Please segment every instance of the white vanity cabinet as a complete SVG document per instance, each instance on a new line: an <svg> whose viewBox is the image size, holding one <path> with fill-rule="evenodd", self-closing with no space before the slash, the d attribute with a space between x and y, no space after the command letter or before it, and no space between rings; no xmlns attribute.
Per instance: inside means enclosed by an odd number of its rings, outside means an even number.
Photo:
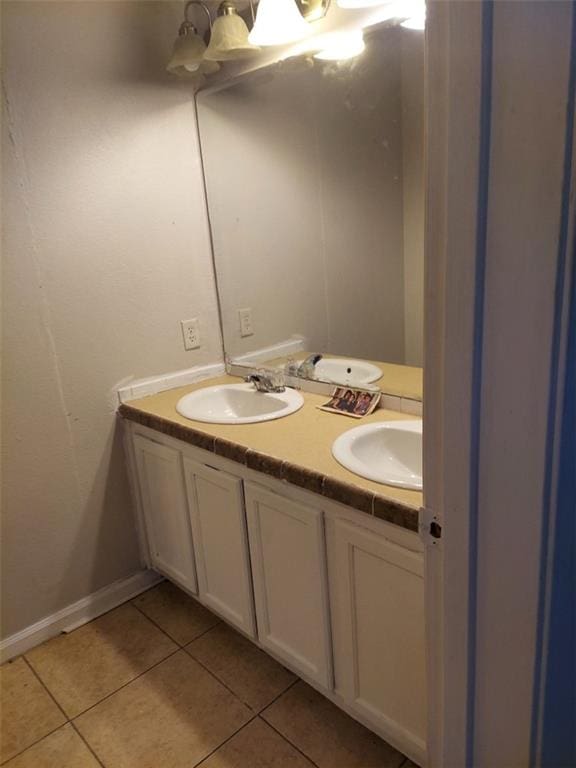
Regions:
<svg viewBox="0 0 576 768"><path fill-rule="evenodd" d="M127 424L127 441L140 517L144 554L148 549L150 565L197 597L200 601L322 692L325 696L421 765L425 764L426 686L425 674L423 548L416 534L294 486L140 425Z"/></svg>
<svg viewBox="0 0 576 768"><path fill-rule="evenodd" d="M425 754L426 706L425 644L423 560L423 552L405 546L407 532L383 525L382 530L366 527L345 517L335 516L327 520L327 535L336 689L347 704L377 731L415 759L422 760Z"/></svg>
<svg viewBox="0 0 576 768"><path fill-rule="evenodd" d="M182 473L182 454L176 449L150 439L136 433L133 437L133 445L139 495L144 520L151 563L154 568L190 592L197 593L195 565L187 502Z"/></svg>
<svg viewBox="0 0 576 768"><path fill-rule="evenodd" d="M184 456L184 470L196 560L199 598L209 607L243 632L252 637L256 636L255 628L250 567L243 496L242 480L223 471L203 465Z"/></svg>
<svg viewBox="0 0 576 768"><path fill-rule="evenodd" d="M329 608L323 517L322 509L296 502L251 482L246 482L245 489L254 590L260 644L310 680L328 689L333 688Z"/></svg>

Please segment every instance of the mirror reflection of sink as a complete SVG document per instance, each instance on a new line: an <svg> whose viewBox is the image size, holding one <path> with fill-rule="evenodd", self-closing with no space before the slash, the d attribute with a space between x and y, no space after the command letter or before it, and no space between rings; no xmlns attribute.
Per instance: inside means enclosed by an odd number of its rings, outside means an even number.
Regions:
<svg viewBox="0 0 576 768"><path fill-rule="evenodd" d="M339 463L357 475L379 483L410 489L422 490L422 420L409 421L399 420L394 421L373 423L354 428L341 435L333 444L332 454Z"/></svg>
<svg viewBox="0 0 576 768"><path fill-rule="evenodd" d="M288 416L301 408L304 402L300 393L288 388L282 393L268 393L258 392L252 383L213 386L197 390L181 398L176 405L177 412L186 418L202 422L222 424L243 424L263 422Z"/></svg>
<svg viewBox="0 0 576 768"><path fill-rule="evenodd" d="M340 384L352 386L362 386L370 384L380 379L383 373L381 369L370 363L361 360L337 358L323 358L315 365L315 377L319 380Z"/></svg>

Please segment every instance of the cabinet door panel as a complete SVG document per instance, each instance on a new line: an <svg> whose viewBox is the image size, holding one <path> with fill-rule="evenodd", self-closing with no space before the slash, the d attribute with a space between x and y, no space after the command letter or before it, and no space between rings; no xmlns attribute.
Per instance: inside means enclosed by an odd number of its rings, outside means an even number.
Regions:
<svg viewBox="0 0 576 768"><path fill-rule="evenodd" d="M153 566L188 590L195 593L197 589L194 558L190 526L188 518L180 455L177 450L152 441L139 435L134 435L134 445L139 487L150 549L150 555Z"/></svg>
<svg viewBox="0 0 576 768"><path fill-rule="evenodd" d="M404 549L380 534L339 519L331 521L329 562L337 689L349 705L353 707L380 731L389 734L395 744L411 744L420 755L425 753L426 710L423 565L422 554Z"/></svg>
<svg viewBox="0 0 576 768"><path fill-rule="evenodd" d="M199 597L205 604L251 637L255 637L255 629L248 545L241 480L228 474L197 463L185 456L184 463L190 514L194 538L198 576Z"/></svg>
<svg viewBox="0 0 576 768"><path fill-rule="evenodd" d="M264 646L307 676L328 688L332 688L332 667L323 520L322 511L286 499L253 484L246 483L246 499L259 639Z"/></svg>

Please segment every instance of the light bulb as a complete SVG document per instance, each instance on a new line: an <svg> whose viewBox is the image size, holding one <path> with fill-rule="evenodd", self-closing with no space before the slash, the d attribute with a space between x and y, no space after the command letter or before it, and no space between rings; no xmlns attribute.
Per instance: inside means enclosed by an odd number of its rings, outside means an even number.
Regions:
<svg viewBox="0 0 576 768"><path fill-rule="evenodd" d="M261 46L270 46L287 44L301 39L310 33L310 28L298 9L294 0L260 0L255 23L249 37L250 44Z"/></svg>

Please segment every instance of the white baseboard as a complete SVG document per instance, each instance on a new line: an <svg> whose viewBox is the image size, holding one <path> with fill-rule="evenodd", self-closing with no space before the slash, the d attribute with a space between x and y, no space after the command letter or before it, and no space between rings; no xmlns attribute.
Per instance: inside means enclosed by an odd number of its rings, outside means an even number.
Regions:
<svg viewBox="0 0 576 768"><path fill-rule="evenodd" d="M119 388L117 392L120 404L161 392L207 379L216 377L226 374L224 362L200 366L154 377L133 381L129 385Z"/></svg>
<svg viewBox="0 0 576 768"><path fill-rule="evenodd" d="M117 581L99 590L5 639L0 642L0 664L22 654L39 644L63 632L69 632L129 600L163 580L162 576L151 570L143 570L125 579Z"/></svg>

